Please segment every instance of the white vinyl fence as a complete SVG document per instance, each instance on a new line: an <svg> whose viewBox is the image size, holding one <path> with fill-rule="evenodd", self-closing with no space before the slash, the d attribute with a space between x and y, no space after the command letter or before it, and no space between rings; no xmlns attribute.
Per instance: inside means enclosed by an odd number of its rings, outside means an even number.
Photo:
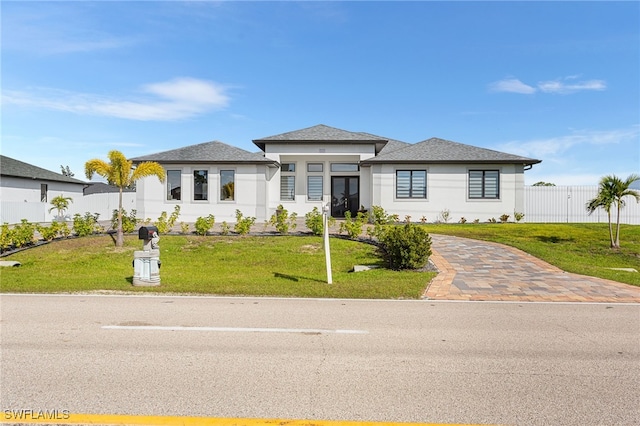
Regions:
<svg viewBox="0 0 640 426"><path fill-rule="evenodd" d="M22 219L26 219L29 223L44 223L53 221L57 214L56 210L49 212L52 206L51 204L38 202L20 202L2 201L0 207L0 223L6 223L13 224L20 223ZM75 214L83 215L88 212L92 214L99 213L99 221L110 221L114 210L118 209L118 193L103 193L73 197L68 209L65 213L65 217L71 221ZM128 212L136 208L136 194L132 192L123 193L123 208Z"/></svg>
<svg viewBox="0 0 640 426"><path fill-rule="evenodd" d="M552 186L548 187L542 186L525 186L524 210L525 216L523 221L537 223L608 223L607 213L601 207L589 215L586 209L586 204L598 195L598 186ZM640 204L632 197L624 197L625 205L620 212L620 223L627 224L640 224ZM612 222L616 222L617 211L615 206L612 210Z"/></svg>
<svg viewBox="0 0 640 426"><path fill-rule="evenodd" d="M566 186L542 187L524 186L524 222L535 223L607 223L607 213L602 208L588 215L585 207L588 201L596 197L598 190L598 186ZM50 222L55 217L56 211L49 213L50 204L40 203L8 202L2 200L0 214L0 223L7 223L11 224L20 223L22 218L34 223ZM94 194L74 198L66 215L71 219L75 213L83 215L87 212L100 214L99 221L107 221L111 219L113 212L118 206L118 193L106 193L104 194ZM639 225L640 221L640 204L632 197L625 197L625 206L621 211L621 223ZM128 212L136 208L136 193L123 193L123 208ZM617 211L614 207L612 214L614 223Z"/></svg>

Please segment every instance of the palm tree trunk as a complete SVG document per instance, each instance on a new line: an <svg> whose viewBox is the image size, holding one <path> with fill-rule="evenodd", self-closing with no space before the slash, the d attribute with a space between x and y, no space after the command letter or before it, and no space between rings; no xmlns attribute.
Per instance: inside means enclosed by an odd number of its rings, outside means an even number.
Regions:
<svg viewBox="0 0 640 426"><path fill-rule="evenodd" d="M622 202L618 201L617 206L617 222L616 227L615 244L615 248L620 248L620 242L619 238L620 230L620 212L622 205L621 207Z"/></svg>
<svg viewBox="0 0 640 426"><path fill-rule="evenodd" d="M122 207L123 193L123 189L121 186L119 189L119 206L117 216L117 228L116 243L116 247L122 247L124 243L123 233L122 218Z"/></svg>
<svg viewBox="0 0 640 426"><path fill-rule="evenodd" d="M608 223L610 239L610 248L615 248L615 243L613 233L611 217L611 213L609 209L607 212L608 216Z"/></svg>

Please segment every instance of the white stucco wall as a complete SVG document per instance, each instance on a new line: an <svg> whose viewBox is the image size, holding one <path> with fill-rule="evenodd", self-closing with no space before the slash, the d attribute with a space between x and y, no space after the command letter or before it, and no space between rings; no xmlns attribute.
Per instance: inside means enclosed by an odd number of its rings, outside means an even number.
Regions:
<svg viewBox="0 0 640 426"><path fill-rule="evenodd" d="M3 176L0 180L0 199L2 203L0 211L0 223L19 223L21 219L26 219L31 222L50 222L57 215L57 211L48 212L53 207L50 203L52 199L58 196L70 197L75 201L81 200L83 196L83 185L63 182L19 178L8 176ZM47 184L47 202L41 202L41 184ZM68 212L73 214L73 201Z"/></svg>
<svg viewBox="0 0 640 426"><path fill-rule="evenodd" d="M223 221L235 222L235 212L237 208L247 217L256 217L259 221L263 221L266 215L266 202L268 195L268 187L266 183L271 171L266 165L243 165L203 164L199 165L187 164L178 164L174 165L164 165L165 170L181 170L181 200L166 200L166 182L161 184L156 177L148 177L138 181L136 205L138 212L138 217L156 221L164 210L169 215L173 212L175 204L180 206L180 215L177 222L195 222L198 217L204 217L210 214L214 214L217 224ZM235 199L231 201L220 200L220 170L234 170L235 180ZM193 200L194 181L193 174L194 170L208 170L208 200Z"/></svg>
<svg viewBox="0 0 640 426"><path fill-rule="evenodd" d="M370 168L373 182L372 189L371 205L381 206L390 214L398 214L401 220L408 215L412 217L412 221L419 221L424 215L429 223L439 220L442 212L447 209L450 213L450 222L458 222L463 216L470 222L476 219L484 222L492 218L498 219L503 214L508 214L513 221L514 211L524 212L524 200L523 196L524 180L522 166L500 164L472 166L461 164L427 164L423 165L409 164L394 164L392 165L375 165ZM500 199L468 199L468 170L500 170ZM396 199L396 174L396 170L427 170L427 199Z"/></svg>
<svg viewBox="0 0 640 426"><path fill-rule="evenodd" d="M328 201L331 195L331 176L356 176L360 178L360 204L367 206L370 202L370 173L364 172L331 172L331 163L357 163L375 156L375 146L371 144L347 144L343 145L323 144L297 144L293 143L281 144L273 144L266 145L265 156L281 163L296 163L295 180L295 200L280 200L280 182L281 172L279 168L269 183L269 193L271 197L268 205L270 214L274 213L278 205L282 204L289 212L294 212L303 217L308 212L312 211L314 207L322 208L322 201L308 200L307 193L307 175L323 175L323 198ZM307 163L323 163L323 173L316 172L312 173L307 172Z"/></svg>

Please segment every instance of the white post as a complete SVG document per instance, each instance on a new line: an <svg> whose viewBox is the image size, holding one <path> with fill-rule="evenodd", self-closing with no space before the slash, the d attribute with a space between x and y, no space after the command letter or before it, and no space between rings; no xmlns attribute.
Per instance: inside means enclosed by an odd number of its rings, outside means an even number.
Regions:
<svg viewBox="0 0 640 426"><path fill-rule="evenodd" d="M330 210L330 203L323 204L323 230L324 242L323 242L325 253L326 264L327 278L327 283L332 285L332 279L331 262L329 242L329 231L328 218Z"/></svg>

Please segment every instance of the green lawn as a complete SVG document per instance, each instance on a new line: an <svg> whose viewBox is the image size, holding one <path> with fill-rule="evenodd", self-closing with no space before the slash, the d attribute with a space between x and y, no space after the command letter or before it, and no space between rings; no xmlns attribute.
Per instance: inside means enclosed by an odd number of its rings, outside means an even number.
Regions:
<svg viewBox="0 0 640 426"><path fill-rule="evenodd" d="M0 277L1 292L72 292L101 290L231 295L291 296L302 297L414 299L419 298L435 273L407 271L402 272L380 269L356 273L347 272L356 264L381 265L382 261L373 245L336 238L331 238L333 285L326 284L326 271L322 238L309 236L226 236L169 236L161 238L161 287L135 287L131 286L133 251L141 249L141 241L135 236L125 236L125 247L117 249L109 236L97 236L57 241L3 258L3 260L17 260L23 264L18 268L3 268Z"/></svg>
<svg viewBox="0 0 640 426"><path fill-rule="evenodd" d="M609 279L638 286L640 286L640 272L635 273L611 270L606 268L633 268L640 271L640 225L621 225L621 250L613 250L609 248L608 224L538 224L498 223L496 224L435 224L424 225L429 233L451 235L503 243L518 248L569 272Z"/></svg>
<svg viewBox="0 0 640 426"><path fill-rule="evenodd" d="M332 237L333 285L326 284L326 273L321 238L310 236L220 236L168 235L161 238L161 287L135 287L131 286L133 251L141 249L141 242L134 236L125 236L125 247L117 250L109 236L97 236L57 241L2 258L22 262L20 268L2 268L0 275L0 291L5 292L74 292L103 290L122 291L204 294L352 298L419 298L434 273L413 271L395 272L384 268L358 273L347 272L356 264L381 265L382 261L373 245ZM566 271L605 278L640 286L640 273L616 271L607 268L633 268L640 271L640 226L621 226L621 250L610 250L606 224L508 224L424 224L429 233L453 235L503 243L519 248Z"/></svg>

